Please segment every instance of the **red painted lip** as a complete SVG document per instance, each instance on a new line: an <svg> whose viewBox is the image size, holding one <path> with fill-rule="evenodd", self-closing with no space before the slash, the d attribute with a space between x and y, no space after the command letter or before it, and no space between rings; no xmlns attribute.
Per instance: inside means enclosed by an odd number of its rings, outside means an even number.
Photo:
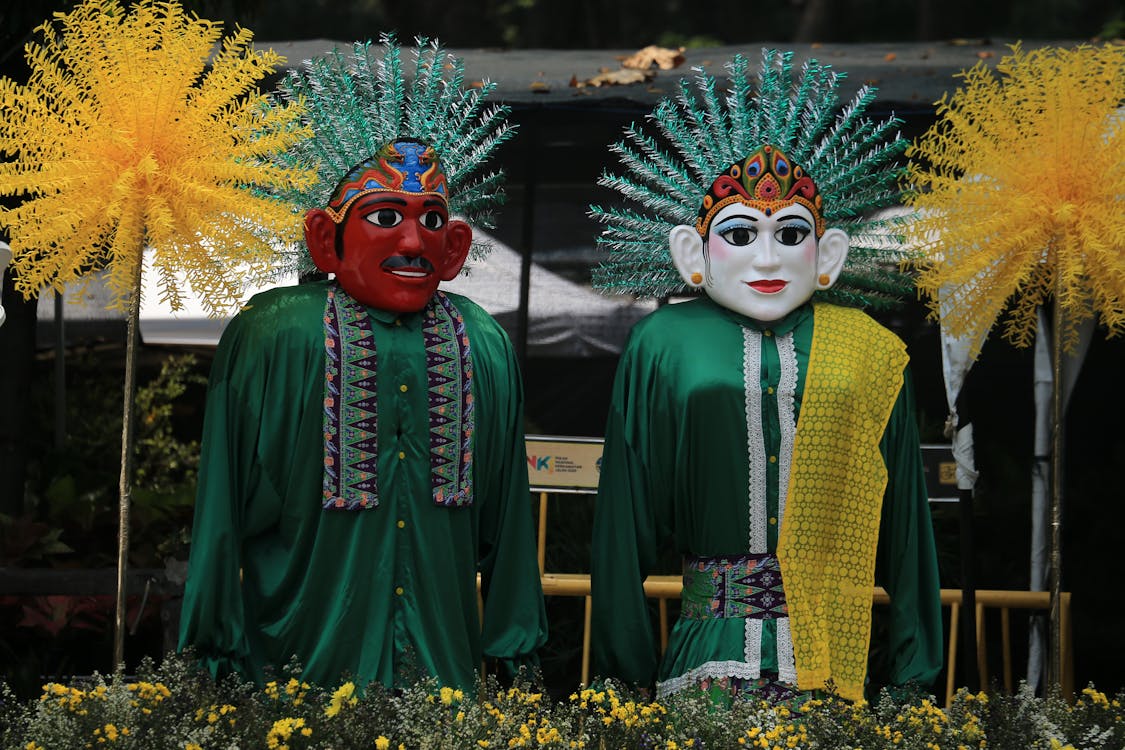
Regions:
<svg viewBox="0 0 1125 750"><path fill-rule="evenodd" d="M764 293L771 294L779 292L788 285L788 281L773 279L768 280L761 280L752 282L748 282L748 285L755 290Z"/></svg>

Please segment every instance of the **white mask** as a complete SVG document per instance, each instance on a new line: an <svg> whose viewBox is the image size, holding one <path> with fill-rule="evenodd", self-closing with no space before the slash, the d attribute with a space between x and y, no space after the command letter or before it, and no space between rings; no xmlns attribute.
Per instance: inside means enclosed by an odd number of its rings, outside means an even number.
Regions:
<svg viewBox="0 0 1125 750"><path fill-rule="evenodd" d="M671 231L670 242L673 259L683 279L692 287L702 288L717 304L762 322L776 322L805 303L817 289L828 288L836 279L847 253L848 236L839 229L828 229L818 242L815 233L815 220L808 208L796 203L771 211L769 215L757 208L736 201L724 207L712 217L705 246L703 240L693 227L679 225Z"/></svg>

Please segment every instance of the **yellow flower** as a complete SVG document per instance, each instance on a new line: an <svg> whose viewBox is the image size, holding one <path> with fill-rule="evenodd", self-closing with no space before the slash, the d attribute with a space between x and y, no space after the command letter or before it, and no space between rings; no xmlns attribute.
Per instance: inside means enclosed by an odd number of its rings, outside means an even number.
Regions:
<svg viewBox="0 0 1125 750"><path fill-rule="evenodd" d="M311 729L306 727L306 721L302 718L283 718L274 722L267 735L267 746L272 749L284 750L288 747L286 743L295 731L307 737L311 734Z"/></svg>
<svg viewBox="0 0 1125 750"><path fill-rule="evenodd" d="M446 706L451 705L453 698L453 692L452 688L446 687L441 687L439 694L441 703Z"/></svg>
<svg viewBox="0 0 1125 750"><path fill-rule="evenodd" d="M185 745L184 750L203 750L201 746L195 743L191 742L187 742Z"/></svg>
<svg viewBox="0 0 1125 750"><path fill-rule="evenodd" d="M271 106L266 96L246 94L283 61L276 53L254 51L249 30L240 29L222 40L222 24L188 15L176 1L140 0L127 9L117 0L85 0L37 29L43 39L24 48L31 73L27 86L0 78L0 153L0 194L28 196L17 208L0 211L0 227L9 231L18 289L28 296L81 279L91 268L105 268L113 306L124 310L137 292L143 249L151 246L162 299L176 310L183 302L176 274L181 274L211 312L232 309L240 300L243 276L266 272L272 253L267 234L297 238L300 222L287 206L247 187L276 188L307 181L311 175L268 165L268 158L310 134L298 125L298 106Z"/></svg>
<svg viewBox="0 0 1125 750"><path fill-rule="evenodd" d="M375 739L375 744L376 750L388 750L390 746L390 742L388 738L381 735Z"/></svg>
<svg viewBox="0 0 1125 750"><path fill-rule="evenodd" d="M357 705L358 699L355 695L356 687L354 683L350 681L341 685L333 694L325 711L325 715L330 718L337 716L345 705L352 706Z"/></svg>
<svg viewBox="0 0 1125 750"><path fill-rule="evenodd" d="M990 328L1004 309L1010 309L1003 336L1019 347L1033 342L1039 305L1053 296L1066 311L1063 335L1067 351L1077 342L1077 325L1095 314L1111 335L1125 333L1125 273L1120 260L1125 250L1125 214L1119 206L1125 187L1125 122L1117 112L1125 93L1125 47L1108 44L1101 47L1043 48L1024 53L1017 44L992 73L982 62L961 74L964 86L938 103L939 121L907 152L913 161L909 173L912 188L907 200L922 218L912 223L908 234L929 256L916 282L949 333L967 337L975 358Z"/></svg>

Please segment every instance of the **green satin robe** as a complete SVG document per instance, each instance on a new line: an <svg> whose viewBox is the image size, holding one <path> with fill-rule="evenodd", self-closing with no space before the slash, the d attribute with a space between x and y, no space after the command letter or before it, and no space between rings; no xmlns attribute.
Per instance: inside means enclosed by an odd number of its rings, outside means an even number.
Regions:
<svg viewBox="0 0 1125 750"><path fill-rule="evenodd" d="M399 315L370 309L377 352L379 506L371 510L322 510L325 283L314 283L257 294L227 328L217 351L209 384L190 563L181 620L180 647L192 646L215 675L234 669L261 683L267 667L282 668L294 655L304 667L304 679L329 687L348 679L398 686L432 674L444 685L471 689L484 656L498 658L508 669L535 662L536 650L545 642L547 625L537 565L526 470L521 379L509 338L488 314L463 296L448 295L464 317L473 359L476 430L473 440L474 501L469 508L440 507L431 500L426 366L420 314ZM480 571L484 599L483 622L479 613L476 580Z"/></svg>
<svg viewBox="0 0 1125 750"><path fill-rule="evenodd" d="M666 655L658 667L658 652L641 584L660 558L660 550L670 542L681 555L710 556L776 551L781 460L765 463L765 516L754 520L765 532L767 550L750 550L751 516L748 434L759 434L769 456L784 458L787 414L790 439L800 412L813 330L812 305L803 306L772 326L761 325L705 298L663 307L636 325L619 363L608 422L595 518L592 555L593 616L592 643L595 674L647 686L655 682L672 693L697 676L747 676L746 633L743 619L678 620L672 631ZM936 557L909 376L899 395L880 444L889 475L881 517L877 579L891 593L888 651L891 685L931 684L942 666L942 627ZM775 621L765 620L758 666L761 671L778 669ZM778 339L791 341L796 364L789 407L778 397L786 390ZM761 406L750 409L745 378L756 369ZM755 337L760 361L753 369L744 362L745 336Z"/></svg>

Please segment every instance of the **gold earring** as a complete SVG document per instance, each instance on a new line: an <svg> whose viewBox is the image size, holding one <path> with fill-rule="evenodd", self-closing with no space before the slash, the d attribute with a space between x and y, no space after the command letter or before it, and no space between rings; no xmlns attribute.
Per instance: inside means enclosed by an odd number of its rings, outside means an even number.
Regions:
<svg viewBox="0 0 1125 750"><path fill-rule="evenodd" d="M818 278L818 282L820 286L825 287L830 286L831 279L828 274L820 274Z"/></svg>
<svg viewBox="0 0 1125 750"><path fill-rule="evenodd" d="M698 286L702 284L703 280L703 276L698 272L692 273L690 278L693 285Z"/></svg>

